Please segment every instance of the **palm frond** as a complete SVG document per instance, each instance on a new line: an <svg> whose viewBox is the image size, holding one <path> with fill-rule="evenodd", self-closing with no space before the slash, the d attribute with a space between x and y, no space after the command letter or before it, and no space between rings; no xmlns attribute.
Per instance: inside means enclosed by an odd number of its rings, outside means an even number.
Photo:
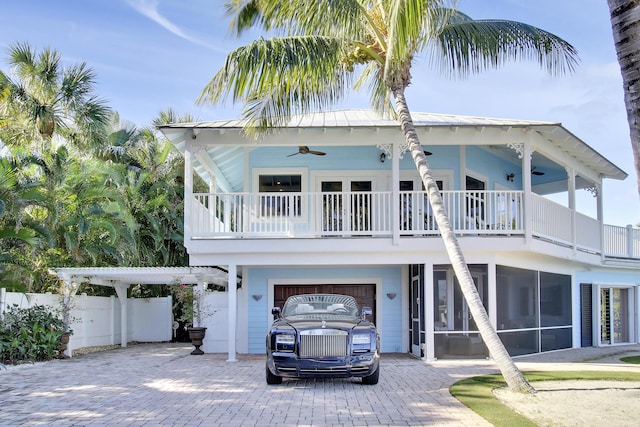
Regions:
<svg viewBox="0 0 640 427"><path fill-rule="evenodd" d="M232 17L230 30L239 35L248 29L257 26L280 35L296 35L311 34L345 38L360 39L365 33L362 23L366 19L365 15L370 3L362 0L296 0L283 2L279 0L232 0L226 5L227 15Z"/></svg>
<svg viewBox="0 0 640 427"><path fill-rule="evenodd" d="M537 62L552 75L560 75L572 72L578 63L577 51L572 45L555 35L530 25L515 21L497 20L465 20L459 19L444 26L432 45L434 63L446 74L465 77L470 74L498 67L508 61L517 60L529 60Z"/></svg>
<svg viewBox="0 0 640 427"><path fill-rule="evenodd" d="M328 37L307 36L303 37L286 37L267 39L260 39L235 50L228 55L225 65L211 80L198 99L199 103L209 102L214 103L225 102L231 95L233 102L245 102L244 117L248 119L249 127L263 130L286 123L293 113L304 113L333 104L344 96L351 78L350 73L342 68L341 60L344 44L342 40Z"/></svg>

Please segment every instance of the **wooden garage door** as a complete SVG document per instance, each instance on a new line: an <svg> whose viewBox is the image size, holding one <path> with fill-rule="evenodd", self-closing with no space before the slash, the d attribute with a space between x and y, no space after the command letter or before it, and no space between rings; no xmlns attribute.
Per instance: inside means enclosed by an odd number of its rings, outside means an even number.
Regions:
<svg viewBox="0 0 640 427"><path fill-rule="evenodd" d="M330 294L340 294L353 296L356 300L360 308L365 307L370 307L373 312L370 320L376 321L376 296L375 294L376 284L318 284L314 285L274 285L274 306L282 308L287 298L293 295L317 293Z"/></svg>

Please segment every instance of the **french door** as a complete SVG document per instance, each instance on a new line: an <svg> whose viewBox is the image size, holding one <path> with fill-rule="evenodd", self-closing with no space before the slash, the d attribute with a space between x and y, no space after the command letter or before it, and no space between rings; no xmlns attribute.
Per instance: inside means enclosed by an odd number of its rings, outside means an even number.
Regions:
<svg viewBox="0 0 640 427"><path fill-rule="evenodd" d="M322 196L322 214L321 223L322 231L328 233L338 233L343 234L367 232L372 229L372 209L371 192L373 188L372 180L353 178L346 178L339 180L321 180L320 185Z"/></svg>
<svg viewBox="0 0 640 427"><path fill-rule="evenodd" d="M599 312L600 322L600 345L607 345L632 342L632 330L633 326L632 321L634 317L633 299L634 297L632 288L616 287L601 287L599 296L600 302Z"/></svg>

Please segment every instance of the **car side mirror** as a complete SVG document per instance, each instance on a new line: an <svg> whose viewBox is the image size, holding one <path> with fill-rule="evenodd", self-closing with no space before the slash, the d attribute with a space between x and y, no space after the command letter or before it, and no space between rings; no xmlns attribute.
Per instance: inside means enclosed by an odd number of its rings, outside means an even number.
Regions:
<svg viewBox="0 0 640 427"><path fill-rule="evenodd" d="M281 315L281 309L278 307L274 307L271 312L274 318L274 320L280 317Z"/></svg>
<svg viewBox="0 0 640 427"><path fill-rule="evenodd" d="M362 312L362 317L363 319L367 317L366 316L372 315L372 309L369 307L363 307Z"/></svg>

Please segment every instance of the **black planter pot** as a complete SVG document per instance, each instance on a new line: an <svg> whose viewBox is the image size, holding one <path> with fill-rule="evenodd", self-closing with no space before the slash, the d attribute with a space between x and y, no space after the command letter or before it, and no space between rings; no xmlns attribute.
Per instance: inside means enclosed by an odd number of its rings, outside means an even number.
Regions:
<svg viewBox="0 0 640 427"><path fill-rule="evenodd" d="M206 333L206 327L188 327L187 330L189 334L191 341L195 348L191 353L191 355L203 355L204 351L199 348L203 343L204 338Z"/></svg>

